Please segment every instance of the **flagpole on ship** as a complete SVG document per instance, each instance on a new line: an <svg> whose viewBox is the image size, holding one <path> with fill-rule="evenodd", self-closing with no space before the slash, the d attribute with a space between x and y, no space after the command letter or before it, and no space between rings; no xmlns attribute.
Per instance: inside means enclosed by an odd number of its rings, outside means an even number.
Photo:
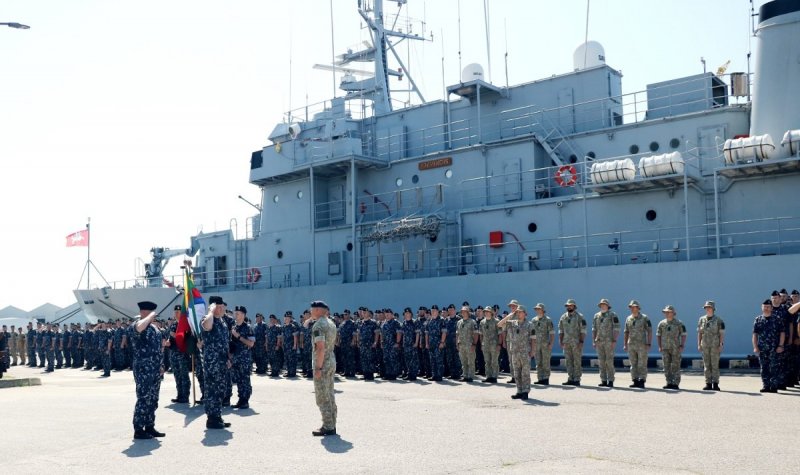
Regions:
<svg viewBox="0 0 800 475"><path fill-rule="evenodd" d="M90 289L90 278L91 262L90 253L91 245L91 241L90 222L92 218L88 217L86 226L87 232L87 262L86 266L87 274L87 289Z"/></svg>

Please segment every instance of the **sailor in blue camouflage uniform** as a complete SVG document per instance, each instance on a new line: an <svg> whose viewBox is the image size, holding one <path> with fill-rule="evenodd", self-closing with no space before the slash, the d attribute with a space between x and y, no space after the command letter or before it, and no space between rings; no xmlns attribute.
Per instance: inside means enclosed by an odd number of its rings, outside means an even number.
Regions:
<svg viewBox="0 0 800 475"><path fill-rule="evenodd" d="M400 323L397 321L396 316L391 309L387 309L386 318L381 327L381 337L383 353L384 369L383 379L388 380L396 380L399 375L401 370L399 356L400 358L400 344L402 340L402 331Z"/></svg>
<svg viewBox="0 0 800 475"><path fill-rule="evenodd" d="M45 353L46 355L45 347L43 343L44 334L46 330L44 325L40 324L37 325L37 331L35 335L35 345L36 351L38 358L39 363L38 367L41 368L45 367L46 363Z"/></svg>
<svg viewBox="0 0 800 475"><path fill-rule="evenodd" d="M287 311L284 316L284 324L282 328L282 337L281 344L283 351L284 360L286 367L286 377L292 378L296 377L297 365L297 351L299 344L299 329L293 319L292 311Z"/></svg>
<svg viewBox="0 0 800 475"><path fill-rule="evenodd" d="M134 439L151 439L155 437L163 437L165 434L155 430L155 412L158 406L158 400L160 389L160 382L163 369L161 365L162 355L162 340L161 333L153 324L158 316L155 312L157 307L155 303L147 301L138 302L139 312L139 317L131 326L128 332L133 348L133 374L136 387L136 403L133 417Z"/></svg>
<svg viewBox="0 0 800 475"><path fill-rule="evenodd" d="M46 362L46 372L54 372L54 359L55 355L54 346L55 345L54 338L54 333L52 329L52 325L48 323L45 330L42 335L42 346L45 354Z"/></svg>
<svg viewBox="0 0 800 475"><path fill-rule="evenodd" d="M782 300L779 292L776 290L771 293L772 315L782 322L782 326L785 336L789 336L793 318L782 304ZM779 383L776 389L783 390L787 389L786 385L787 355L786 348L782 348L784 349L775 357ZM788 337L787 340L784 345L788 343Z"/></svg>
<svg viewBox="0 0 800 475"><path fill-rule="evenodd" d="M222 403L225 396L228 371L231 365L229 358L229 351L230 333L226 324L223 319L225 312L225 304L221 297L213 296L209 298L208 314L202 319L203 360L205 380L204 408L207 416L206 427L210 429L223 429L231 424L222 420L221 413Z"/></svg>
<svg viewBox="0 0 800 475"><path fill-rule="evenodd" d="M235 324L235 320L231 312L226 310L226 314L222 316L222 321L226 324L229 334L229 351L228 355L231 362L226 373L226 392L222 403L223 407L227 407L231 405L230 401L232 396L233 380L232 363L231 356L232 344L233 342L230 333Z"/></svg>
<svg viewBox="0 0 800 475"><path fill-rule="evenodd" d="M406 374L404 379L410 381L415 381L419 373L419 355L418 351L420 340L420 330L417 324L413 319L413 314L411 308L406 307L403 314L404 320L401 330L402 332L402 344Z"/></svg>
<svg viewBox="0 0 800 475"><path fill-rule="evenodd" d="M111 335L104 322L100 322L96 333L97 349L102 367L103 371L102 377L109 377L111 369Z"/></svg>
<svg viewBox="0 0 800 475"><path fill-rule="evenodd" d="M425 335L425 346L430 355L431 375L431 381L442 381L443 373L443 364L442 353L444 348L447 332L444 321L439 315L439 309L437 305L431 305L431 317L427 323Z"/></svg>
<svg viewBox="0 0 800 475"><path fill-rule="evenodd" d="M443 316L447 333L445 340L445 346L443 354L444 368L444 375L454 380L462 377L462 369L457 347L456 336L456 328L461 318L456 312L455 304L450 304L447 308L447 314Z"/></svg>
<svg viewBox="0 0 800 475"><path fill-rule="evenodd" d="M427 330L428 314L428 309L421 305L418 309L416 324L417 330L420 336L418 351L419 375L426 378L431 378L430 354L428 350L425 346L425 334Z"/></svg>
<svg viewBox="0 0 800 475"><path fill-rule="evenodd" d="M27 326L26 343L28 355L28 366L33 367L37 367L36 354L36 344L37 330L33 328L33 324L29 322Z"/></svg>
<svg viewBox="0 0 800 475"><path fill-rule="evenodd" d="M779 371L778 358L784 350L785 334L783 321L773 312L773 302L768 299L762 303L762 313L755 317L752 340L754 353L758 355L761 369L762 386L761 393L776 393L783 382Z"/></svg>
<svg viewBox="0 0 800 475"><path fill-rule="evenodd" d="M60 331L58 325L55 325L54 331L55 343L55 363L56 361L55 369L61 369L63 365L63 353L64 337L64 333L65 332L68 332L67 325L64 323L64 332L62 332Z"/></svg>
<svg viewBox="0 0 800 475"><path fill-rule="evenodd" d="M125 367L125 348L127 345L126 333L121 321L117 320L116 327L113 331L113 337L112 341L113 351L113 366L115 371L122 371Z"/></svg>
<svg viewBox="0 0 800 475"><path fill-rule="evenodd" d="M270 377L279 377L282 366L282 352L280 346L280 342L282 334L282 328L276 315L270 313L266 337L266 350L270 368Z"/></svg>
<svg viewBox="0 0 800 475"><path fill-rule="evenodd" d="M73 347L72 366L74 368L79 368L83 367L84 361L84 351L83 346L84 332L80 324L77 324L74 332L73 333L73 340L72 349Z"/></svg>
<svg viewBox="0 0 800 475"><path fill-rule="evenodd" d="M343 373L345 377L354 377L356 372L356 366L355 361L357 348L354 337L356 326L351 317L351 313L349 309L344 309L343 316L344 319L338 328L338 344L340 348L340 352L343 368Z"/></svg>
<svg viewBox="0 0 800 475"><path fill-rule="evenodd" d="M238 402L233 407L239 409L249 409L249 399L252 393L251 377L252 367L252 354L251 349L255 344L255 337L252 329L245 321L247 310L245 306L237 306L235 309L235 324L231 331L232 372L233 380L237 387Z"/></svg>
<svg viewBox="0 0 800 475"><path fill-rule="evenodd" d="M85 369L90 370L94 367L95 363L95 350L96 342L94 338L95 334L91 325L87 323L86 330L84 334L83 343L84 353L86 365L85 364Z"/></svg>
<svg viewBox="0 0 800 475"><path fill-rule="evenodd" d="M65 324L62 339L63 348L64 366L66 368L70 368L72 365L72 335L74 331L74 324L69 325Z"/></svg>
<svg viewBox="0 0 800 475"><path fill-rule="evenodd" d="M191 369L191 355L187 352L183 352L178 348L177 341L177 333L178 321L182 311L182 305L175 305L173 309L174 313L174 319L170 324L168 330L169 332L170 346L164 350L170 353L170 361L176 386L177 397L170 401L178 404L188 403L191 387L191 382L189 374Z"/></svg>
<svg viewBox="0 0 800 475"><path fill-rule="evenodd" d="M264 316L260 313L256 313L256 322L253 328L253 332L255 339L255 343L253 349L253 357L255 365L255 374L266 374L267 370L267 362L268 364L266 345L267 325L264 321Z"/></svg>
<svg viewBox="0 0 800 475"><path fill-rule="evenodd" d="M369 381L374 380L375 367L373 354L377 346L378 332L379 330L376 322L371 317L371 313L367 310L362 312L363 319L358 325L357 336L362 373L364 381Z"/></svg>

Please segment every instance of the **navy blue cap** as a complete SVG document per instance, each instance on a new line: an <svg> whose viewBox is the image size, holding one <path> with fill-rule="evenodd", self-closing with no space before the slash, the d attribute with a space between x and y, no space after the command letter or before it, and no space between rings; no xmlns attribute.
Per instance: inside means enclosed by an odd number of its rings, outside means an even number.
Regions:
<svg viewBox="0 0 800 475"><path fill-rule="evenodd" d="M323 301L321 300L316 300L311 302L310 307L313 308L320 308L329 309L328 305Z"/></svg>
<svg viewBox="0 0 800 475"><path fill-rule="evenodd" d="M180 311L182 310L182 306L180 305L175 305L174 308L175 311Z"/></svg>
<svg viewBox="0 0 800 475"><path fill-rule="evenodd" d="M157 306L157 304L153 302L149 301L142 301L137 304L140 310L151 311L156 310Z"/></svg>

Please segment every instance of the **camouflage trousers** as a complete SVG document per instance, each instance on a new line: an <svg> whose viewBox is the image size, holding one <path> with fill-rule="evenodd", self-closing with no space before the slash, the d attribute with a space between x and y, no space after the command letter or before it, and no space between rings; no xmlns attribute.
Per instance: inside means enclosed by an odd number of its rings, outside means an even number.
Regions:
<svg viewBox="0 0 800 475"><path fill-rule="evenodd" d="M118 346L115 346L113 350L113 365L114 369L119 370L124 369L125 365L125 349Z"/></svg>
<svg viewBox="0 0 800 475"><path fill-rule="evenodd" d="M549 344L540 344L542 345L537 345L534 354L536 364L537 380L549 380L551 373L551 362L552 350L549 346Z"/></svg>
<svg viewBox="0 0 800 475"><path fill-rule="evenodd" d="M133 424L134 430L139 430L150 426L154 426L155 420L155 412L157 408L161 381L159 367L159 361L134 362L133 369L134 379L136 387L136 402L133 417Z"/></svg>
<svg viewBox="0 0 800 475"><path fill-rule="evenodd" d="M631 367L631 378L634 380L646 380L647 376L647 370L648 356L647 347L643 345L629 345L628 350Z"/></svg>
<svg viewBox="0 0 800 475"><path fill-rule="evenodd" d="M400 374L401 368L399 358L399 350L392 343L388 343L383 349L384 372L382 377L387 378L395 378Z"/></svg>
<svg viewBox="0 0 800 475"><path fill-rule="evenodd" d="M73 350L74 352L72 356L72 368L78 368L82 367L84 363L84 359L83 350L79 348L74 348Z"/></svg>
<svg viewBox="0 0 800 475"><path fill-rule="evenodd" d="M428 350L424 349L423 345L421 344L418 350L418 357L420 372L421 375L428 377L432 376L431 375L430 354Z"/></svg>
<svg viewBox="0 0 800 475"><path fill-rule="evenodd" d="M55 351L55 360L56 366L60 367L63 366L63 350L57 348L53 351Z"/></svg>
<svg viewBox="0 0 800 475"><path fill-rule="evenodd" d="M580 381L582 374L582 354L583 344L575 342L577 343L565 343L563 347L566 363L566 367L568 375L568 379L571 381Z"/></svg>
<svg viewBox="0 0 800 475"><path fill-rule="evenodd" d="M27 356L28 355L27 346L26 342L24 340L18 344L19 365L25 365Z"/></svg>
<svg viewBox="0 0 800 475"><path fill-rule="evenodd" d="M71 367L72 363L72 352L71 348L67 347L66 346L63 350L64 364L65 367Z"/></svg>
<svg viewBox="0 0 800 475"><path fill-rule="evenodd" d="M499 354L498 345L495 344L491 345L484 345L483 349L485 365L485 374L487 378L497 378L499 374Z"/></svg>
<svg viewBox="0 0 800 475"><path fill-rule="evenodd" d="M343 367L342 369L345 376L350 377L355 376L356 370L356 356L358 348L351 345L353 344L345 344L341 349L340 353Z"/></svg>
<svg viewBox="0 0 800 475"><path fill-rule="evenodd" d="M781 385L782 381L778 372L778 355L774 348L770 350L763 350L759 352L759 360L761 371L761 376L763 388L770 389L774 389Z"/></svg>
<svg viewBox="0 0 800 475"><path fill-rule="evenodd" d="M256 373L261 374L265 373L267 368L267 357L265 347L265 343L262 339L262 341L256 341L253 350L253 360L255 364L256 368Z"/></svg>
<svg viewBox="0 0 800 475"><path fill-rule="evenodd" d="M175 380L178 399L188 400L190 392L191 384L189 373L191 364L190 356L177 350L172 350L170 354L171 366L173 369L173 375Z"/></svg>
<svg viewBox="0 0 800 475"><path fill-rule="evenodd" d="M528 393L530 390L531 381L530 377L531 367L529 355L524 353L514 353L511 358L512 364L512 374L516 384L517 393Z"/></svg>
<svg viewBox="0 0 800 475"><path fill-rule="evenodd" d="M282 352L278 349L271 349L267 351L267 356L269 363L271 376L278 376L281 368L283 364L282 357Z"/></svg>
<svg viewBox="0 0 800 475"><path fill-rule="evenodd" d="M105 375L109 375L111 370L111 355L109 350L99 350L101 354L101 362L103 370Z"/></svg>
<svg viewBox="0 0 800 475"><path fill-rule="evenodd" d="M460 362L463 373L463 377L469 379L473 379L475 375L475 367L476 361L475 348L470 345L459 345L458 351Z"/></svg>
<svg viewBox="0 0 800 475"><path fill-rule="evenodd" d="M665 377L667 384L679 385L681 380L681 363L682 355L680 349L664 349L662 354Z"/></svg>
<svg viewBox="0 0 800 475"><path fill-rule="evenodd" d="M708 347L702 346L702 356L704 367L704 372L705 380L707 384L717 383L718 385L720 375L719 368L720 352L718 346Z"/></svg>
<svg viewBox="0 0 800 475"><path fill-rule="evenodd" d="M54 370L55 351L49 348L46 352L47 369L50 370Z"/></svg>
<svg viewBox="0 0 800 475"><path fill-rule="evenodd" d="M419 369L418 352L416 348L411 347L404 349L404 360L406 373L409 378L416 378L419 373Z"/></svg>
<svg viewBox="0 0 800 475"><path fill-rule="evenodd" d="M33 366L37 366L37 353L34 347L28 347L28 359L29 365Z"/></svg>
<svg viewBox="0 0 800 475"><path fill-rule="evenodd" d="M12 364L16 365L17 363L17 347L16 342L13 342L8 345L9 358Z"/></svg>
<svg viewBox="0 0 800 475"><path fill-rule="evenodd" d="M284 347L284 352L283 350L285 365L286 363L287 375L289 377L293 377L296 375L297 367L297 354L296 350Z"/></svg>
<svg viewBox="0 0 800 475"><path fill-rule="evenodd" d="M336 429L337 409L335 400L334 387L335 364L325 364L319 378L314 378L314 386L316 403L320 410L322 418L322 428L327 429Z"/></svg>
<svg viewBox="0 0 800 475"><path fill-rule="evenodd" d="M373 354L373 348L369 345L361 345L359 348L361 367L362 372L365 376L369 375L370 376L375 372L375 368Z"/></svg>
<svg viewBox="0 0 800 475"><path fill-rule="evenodd" d="M429 350L430 360L431 374L433 378L442 378L443 375L444 365L442 357L442 349L440 349L438 344L432 345Z"/></svg>
<svg viewBox="0 0 800 475"><path fill-rule="evenodd" d="M454 341L452 342L447 342L444 351L446 371L450 377L455 378L460 377L462 373L462 369L458 349Z"/></svg>
<svg viewBox="0 0 800 475"><path fill-rule="evenodd" d="M213 361L215 362L204 361L204 374L205 378L204 385L204 408L206 415L210 418L217 418L221 417L222 400L226 396L228 376L228 369L225 361Z"/></svg>
<svg viewBox="0 0 800 475"><path fill-rule="evenodd" d="M596 345L599 363L600 380L606 382L613 382L615 378L614 356L615 352L615 344L611 342L598 341Z"/></svg>
<svg viewBox="0 0 800 475"><path fill-rule="evenodd" d="M778 367L778 372L779 378L781 383L780 386L785 386L788 381L787 375L788 365L788 353L784 346L784 351L776 356L777 363Z"/></svg>
<svg viewBox="0 0 800 475"><path fill-rule="evenodd" d="M39 367L44 367L46 362L46 353L45 351L42 347L41 349L37 349L37 353L39 362Z"/></svg>
<svg viewBox="0 0 800 475"><path fill-rule="evenodd" d="M237 386L237 394L240 401L248 401L252 393L251 376L252 360L249 350L243 350L233 356L232 367L232 375L233 381Z"/></svg>

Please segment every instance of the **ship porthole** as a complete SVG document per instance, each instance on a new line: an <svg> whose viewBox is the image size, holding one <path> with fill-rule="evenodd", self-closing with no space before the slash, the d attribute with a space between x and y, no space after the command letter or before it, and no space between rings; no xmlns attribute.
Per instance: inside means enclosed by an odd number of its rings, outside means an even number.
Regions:
<svg viewBox="0 0 800 475"><path fill-rule="evenodd" d="M401 187L403 185L403 181L402 178L397 178L396 181L396 185L397 187Z"/></svg>
<svg viewBox="0 0 800 475"><path fill-rule="evenodd" d="M274 195L273 197L273 201L274 203L278 203L279 199L279 196L278 195Z"/></svg>
<svg viewBox="0 0 800 475"><path fill-rule="evenodd" d="M352 251L353 249L353 244L351 243L347 243L346 248L347 251Z"/></svg>
<svg viewBox="0 0 800 475"><path fill-rule="evenodd" d="M451 169L447 169L445 173L445 177L449 179L452 178L453 174L452 170Z"/></svg>
<svg viewBox="0 0 800 475"><path fill-rule="evenodd" d="M649 148L651 152L655 152L659 150L660 146L658 142L654 141L650 143Z"/></svg>
<svg viewBox="0 0 800 475"><path fill-rule="evenodd" d="M301 190L297 192L297 197L298 199L302 199L303 195L303 194L302 190Z"/></svg>
<svg viewBox="0 0 800 475"><path fill-rule="evenodd" d="M283 251L280 251L280 249L277 253L277 257L278 259L282 259L283 257Z"/></svg>
<svg viewBox="0 0 800 475"><path fill-rule="evenodd" d="M629 153L632 154L638 154L640 149L639 150L639 146L635 144L634 144L629 147Z"/></svg>
<svg viewBox="0 0 800 475"><path fill-rule="evenodd" d="M415 174L415 175L412 176L412 182L413 184L417 184L419 181L419 176Z"/></svg>
<svg viewBox="0 0 800 475"><path fill-rule="evenodd" d="M532 222L528 224L528 228L527 228L530 233L533 233L537 231L538 227L536 223L534 222Z"/></svg>
<svg viewBox="0 0 800 475"><path fill-rule="evenodd" d="M657 215L656 211L651 209L646 212L645 216L648 221L653 221L656 219Z"/></svg>
<svg viewBox="0 0 800 475"><path fill-rule="evenodd" d="M588 152L586 156L591 160L593 160L597 157L596 156L595 152L591 151L589 152Z"/></svg>
<svg viewBox="0 0 800 475"><path fill-rule="evenodd" d="M670 147L674 149L677 149L680 145L680 140L677 138L672 138L670 141Z"/></svg>

